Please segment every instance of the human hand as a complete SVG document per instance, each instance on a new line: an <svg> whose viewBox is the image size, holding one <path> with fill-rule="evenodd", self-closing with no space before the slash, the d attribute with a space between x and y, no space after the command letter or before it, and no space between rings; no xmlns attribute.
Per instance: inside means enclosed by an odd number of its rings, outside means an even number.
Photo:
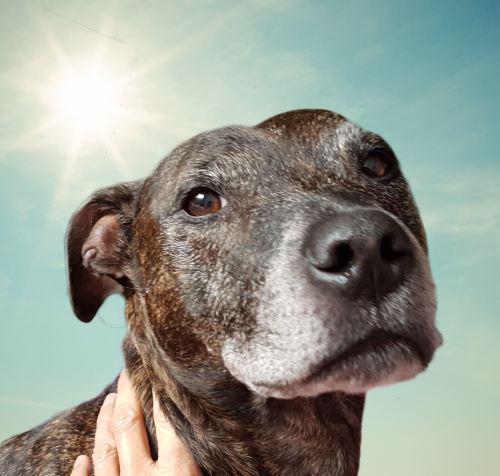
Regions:
<svg viewBox="0 0 500 476"><path fill-rule="evenodd" d="M100 411L97 421L94 452L92 457L95 476L202 476L202 472L196 464L188 450L177 436L172 426L162 413L156 400L154 404L154 419L158 444L158 461L152 461L142 410L136 399L134 390L125 371L120 376L118 383L118 393L112 393L107 396ZM87 456L82 455L77 458L71 476L91 476L91 462Z"/></svg>

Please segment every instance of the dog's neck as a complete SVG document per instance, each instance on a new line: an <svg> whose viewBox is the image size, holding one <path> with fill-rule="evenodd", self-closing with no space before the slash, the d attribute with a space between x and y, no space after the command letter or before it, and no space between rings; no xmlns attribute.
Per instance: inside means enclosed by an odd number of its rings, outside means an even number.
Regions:
<svg viewBox="0 0 500 476"><path fill-rule="evenodd" d="M153 454L158 453L154 427L152 395L154 389L162 388L167 391L158 391L162 410L169 416L179 435L207 475L227 476L302 475L356 476L359 465L362 414L365 396L350 396L343 394L327 394L312 398L298 398L291 400L265 399L257 398L242 386L227 387L227 395L211 399L207 391L201 396L177 382L167 368L158 376L158 369L152 370L152 361L146 362L130 337L126 337L123 347L127 368L143 408Z"/></svg>

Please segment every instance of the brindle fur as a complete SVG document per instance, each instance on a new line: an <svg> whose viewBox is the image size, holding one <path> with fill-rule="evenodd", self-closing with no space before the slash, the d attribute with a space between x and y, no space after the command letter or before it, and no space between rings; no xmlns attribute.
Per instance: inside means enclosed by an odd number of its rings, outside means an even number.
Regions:
<svg viewBox="0 0 500 476"><path fill-rule="evenodd" d="M319 110L303 110L281 114L253 128L229 127L196 136L173 151L145 181L123 184L97 192L72 218L67 239L71 297L75 312L82 321L89 321L107 296L118 291L126 297L126 315L129 331L123 345L126 366L144 411L153 457L158 453L152 417L152 393L157 393L163 410L206 475L229 476L357 475L359 463L362 419L365 395L339 392L290 399L266 398L248 387L229 372L223 356L227 339L239 339L243 344L254 340L267 287L266 278L283 240L300 221L307 229L335 211L338 203L352 203L384 210L402 223L426 261L427 246L424 230L407 184L388 145L378 136L358 128L336 113ZM34 429L5 441L0 448L0 476L39 476L69 474L76 456L83 454L92 455L96 418L106 393L116 391L116 380L100 396L61 414ZM398 321L403 331L418 334L428 355L424 369L441 340L434 326L434 307L430 277L416 278L410 289L414 296ZM195 187L208 186L228 199L228 208L197 221L180 210L183 197ZM375 148L392 157L394 171L389 180L374 180L360 173L359 159ZM103 256L82 260L82 250L98 220L111 214L119 225L102 244ZM335 332L348 343L365 330L337 322ZM366 309L350 302L346 309L365 326ZM379 310L380 327L393 326L389 310ZM279 314L280 302L296 299L286 294L264 312ZM297 306L304 299L309 296L297 296Z"/></svg>

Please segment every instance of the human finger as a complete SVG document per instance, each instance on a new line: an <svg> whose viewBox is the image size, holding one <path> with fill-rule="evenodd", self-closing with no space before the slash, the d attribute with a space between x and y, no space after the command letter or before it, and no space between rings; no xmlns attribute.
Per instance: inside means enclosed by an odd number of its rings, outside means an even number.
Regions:
<svg viewBox="0 0 500 476"><path fill-rule="evenodd" d="M151 458L148 439L141 407L137 401L133 387L125 371L123 371L120 376L118 383L118 393L115 405L112 422L112 428L120 463L120 476L136 476L142 472L146 472L152 468L154 464Z"/></svg>
<svg viewBox="0 0 500 476"><path fill-rule="evenodd" d="M80 455L76 460L72 471L70 476L90 476L91 468L91 463L89 457L85 455Z"/></svg>
<svg viewBox="0 0 500 476"><path fill-rule="evenodd" d="M160 474L180 476L202 476L202 472L187 448L177 435L171 423L165 416L155 395L153 393L154 407L154 419L158 444L158 460L156 464Z"/></svg>
<svg viewBox="0 0 500 476"><path fill-rule="evenodd" d="M94 451L92 457L95 476L120 476L120 470L116 445L112 427L112 422L115 402L117 397L116 393L111 393L106 396L98 416L96 430Z"/></svg>

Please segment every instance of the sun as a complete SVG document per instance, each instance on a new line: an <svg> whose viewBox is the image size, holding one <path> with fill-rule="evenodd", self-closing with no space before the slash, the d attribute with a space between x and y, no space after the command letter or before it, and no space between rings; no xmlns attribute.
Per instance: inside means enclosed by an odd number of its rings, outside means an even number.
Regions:
<svg viewBox="0 0 500 476"><path fill-rule="evenodd" d="M113 86L112 82L101 75L97 73L82 73L77 75L73 73L64 78L54 90L55 104L62 117L76 128L81 130L92 129L101 131L106 128L110 121L117 112L119 106L117 103L116 90Z"/></svg>

